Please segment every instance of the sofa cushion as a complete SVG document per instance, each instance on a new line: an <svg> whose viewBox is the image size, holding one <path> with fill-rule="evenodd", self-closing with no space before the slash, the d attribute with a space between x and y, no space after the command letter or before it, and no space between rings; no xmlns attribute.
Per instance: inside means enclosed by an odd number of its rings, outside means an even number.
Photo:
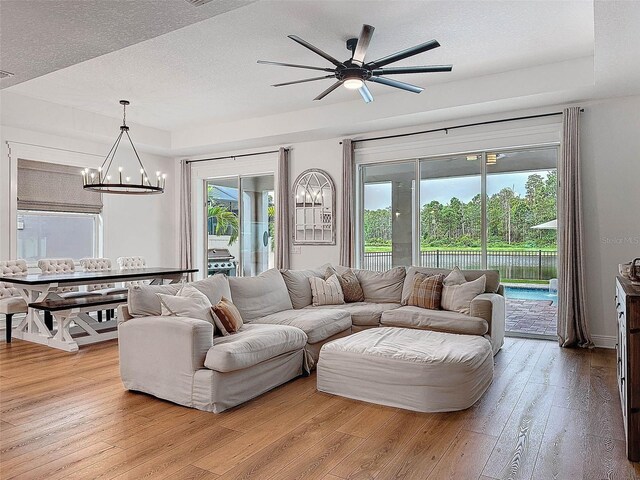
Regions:
<svg viewBox="0 0 640 480"><path fill-rule="evenodd" d="M427 275L420 273L415 273L412 291L407 304L410 305L430 309L440 309L442 295L444 276L440 275L427 276Z"/></svg>
<svg viewBox="0 0 640 480"><path fill-rule="evenodd" d="M343 305L345 301L341 286L336 273L327 279L316 277L310 277L309 281L312 291L312 306L337 305Z"/></svg>
<svg viewBox="0 0 640 480"><path fill-rule="evenodd" d="M453 270L447 269L420 267L412 266L407 269L406 276L402 290L401 303L406 306L413 286L413 278L415 273L418 272L428 275L428 276L442 274L448 276ZM500 275L498 270L461 270L467 282L468 281L473 281L484 275L486 276L485 293L497 293L500 286Z"/></svg>
<svg viewBox="0 0 640 480"><path fill-rule="evenodd" d="M211 310L211 304L207 296L189 284L185 284L177 293L176 295L158 294L157 295L161 303L162 316L172 316L192 318L206 321L213 324L214 321Z"/></svg>
<svg viewBox="0 0 640 480"><path fill-rule="evenodd" d="M404 306L397 309L386 311L382 314L381 325L386 326L413 328L452 333L476 335L483 335L487 333L488 329L488 324L484 319L473 317L456 312L440 310L431 310L413 306Z"/></svg>
<svg viewBox="0 0 640 480"><path fill-rule="evenodd" d="M470 304L474 298L484 292L485 288L486 278L484 275L477 279L472 281L447 286L445 278L445 284L442 293L442 308L446 310L460 312L458 313L469 314L470 310Z"/></svg>
<svg viewBox="0 0 640 480"><path fill-rule="evenodd" d="M188 284L194 287L207 296L212 305L215 305L224 297L232 300L231 293L227 276L222 274L216 274L212 276L198 281L192 282Z"/></svg>
<svg viewBox="0 0 640 480"><path fill-rule="evenodd" d="M367 302L380 303L399 303L402 295L403 284L406 274L404 267L396 267L384 272L378 272L369 270L353 269L354 272L359 281L364 294L364 300ZM336 269L342 275L350 269L339 265Z"/></svg>
<svg viewBox="0 0 640 480"><path fill-rule="evenodd" d="M342 289L344 297L345 303L364 302L364 294L360 285L360 283L354 272L350 269L340 275L333 266L328 266L324 275L327 280L331 275L336 275Z"/></svg>
<svg viewBox="0 0 640 480"><path fill-rule="evenodd" d="M303 330L307 335L309 344L320 342L338 333L345 331L351 327L351 318L348 312L342 309L333 309L317 307L312 309L292 310L283 311L262 317L253 321L255 323L266 324L289 325Z"/></svg>
<svg viewBox="0 0 640 480"><path fill-rule="evenodd" d="M400 303L380 303L354 302L340 305L317 307L310 306L305 309L334 308L349 312L351 316L352 324L358 326L378 326L380 322L382 314L384 311L395 309L400 307Z"/></svg>
<svg viewBox="0 0 640 480"><path fill-rule="evenodd" d="M309 278L314 277L323 277L327 267L331 266L328 263L316 269L298 270L290 270L284 269L280 271L285 282L293 308L300 309L312 304L312 293Z"/></svg>
<svg viewBox="0 0 640 480"><path fill-rule="evenodd" d="M292 309L292 303L284 280L280 272L276 269L270 269L255 277L230 277L229 282L231 293L231 299L240 312L244 321L249 322L266 315Z"/></svg>
<svg viewBox="0 0 640 480"><path fill-rule="evenodd" d="M213 345L206 354L205 367L220 372L229 372L244 369L278 356L304 348L307 342L307 337L304 332L297 328L281 325L246 324L234 335L213 338Z"/></svg>
<svg viewBox="0 0 640 480"><path fill-rule="evenodd" d="M129 314L134 317L141 316L161 316L162 312L161 303L157 294L176 295L181 288L181 284L157 285L147 285L137 284L129 286L128 291L128 306Z"/></svg>
<svg viewBox="0 0 640 480"><path fill-rule="evenodd" d="M243 325L243 321L240 313L230 300L223 296L222 299L215 305L211 307L213 320L216 326L223 336L227 336L238 332Z"/></svg>
<svg viewBox="0 0 640 480"><path fill-rule="evenodd" d="M155 294L176 295L184 284L153 285L135 284L128 287L128 306L129 314L134 317L143 316L160 316L162 312L159 297ZM199 281L188 283L207 296L212 305L219 302L222 296L231 298L228 281L226 276L221 274L216 275Z"/></svg>

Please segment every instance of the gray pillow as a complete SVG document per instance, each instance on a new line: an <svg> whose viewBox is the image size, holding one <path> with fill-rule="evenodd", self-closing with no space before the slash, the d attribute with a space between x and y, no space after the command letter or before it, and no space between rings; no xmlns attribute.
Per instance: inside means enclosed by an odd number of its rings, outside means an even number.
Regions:
<svg viewBox="0 0 640 480"><path fill-rule="evenodd" d="M239 310L243 319L247 323L259 318L275 313L293 308L287 288L282 275L277 269L271 269L262 273L256 277L229 277L229 282L233 303Z"/></svg>
<svg viewBox="0 0 640 480"><path fill-rule="evenodd" d="M189 284L191 285L207 296L212 305L216 305L220 301L222 297L232 300L229 284L229 282L226 276L222 274L216 274L212 276Z"/></svg>
<svg viewBox="0 0 640 480"><path fill-rule="evenodd" d="M312 293L309 278L315 277L324 278L324 274L327 268L332 265L326 264L316 269L298 270L280 270L285 283L294 309L301 309L312 304Z"/></svg>
<svg viewBox="0 0 640 480"><path fill-rule="evenodd" d="M139 316L160 316L162 312L160 299L156 294L176 295L183 284L170 284L168 285L133 285L128 288L128 306L129 314L134 317Z"/></svg>
<svg viewBox="0 0 640 480"><path fill-rule="evenodd" d="M400 303L402 296L404 279L405 281L406 271L404 267L396 267L384 272L378 272L369 270L353 269L363 291L365 301L375 303ZM340 265L336 270L342 275L349 269Z"/></svg>

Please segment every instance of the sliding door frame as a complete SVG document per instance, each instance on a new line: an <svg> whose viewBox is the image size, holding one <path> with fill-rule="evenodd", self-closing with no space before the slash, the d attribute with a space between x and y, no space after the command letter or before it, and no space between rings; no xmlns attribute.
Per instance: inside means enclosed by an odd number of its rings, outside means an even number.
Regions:
<svg viewBox="0 0 640 480"><path fill-rule="evenodd" d="M481 153L481 166L480 170L481 186L481 269L486 269L488 264L487 250L488 246L487 199L487 170L486 159L487 151L498 153L503 153L552 148L556 150L556 169L559 158L560 142L546 142L538 144L497 148L493 149L489 148L471 150L418 157L356 163L356 190L357 194L355 199L356 213L355 217L356 223L355 256L357 268L362 268L364 261L364 192L363 172L364 168L379 165L389 165L414 162L415 164L413 219L412 257L413 265L419 266L421 261L420 200L421 162L456 156Z"/></svg>

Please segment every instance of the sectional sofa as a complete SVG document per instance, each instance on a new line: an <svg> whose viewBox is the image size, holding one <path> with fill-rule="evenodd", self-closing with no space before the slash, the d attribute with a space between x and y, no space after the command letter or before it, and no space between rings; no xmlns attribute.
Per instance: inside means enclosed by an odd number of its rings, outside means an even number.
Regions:
<svg viewBox="0 0 640 480"><path fill-rule="evenodd" d="M214 335L214 326L207 321L184 317L162 316L161 305L157 293L176 294L181 285L144 286L140 285L130 287L128 304L119 310L119 340L121 377L125 388L146 393L183 405L217 413L240 404L311 370L317 361L323 344L361 330L383 326L431 330L452 333L483 336L489 340L494 355L503 344L505 321L505 302L497 271L485 270L462 271L468 281L486 275L485 293L479 295L471 302L469 315L443 310L429 310L407 305L415 273L448 274L449 270L414 267L397 267L383 273L353 269L364 293L364 301L339 305L313 306L309 277L324 276L328 264L317 269L280 271L272 269L256 277L229 277L218 275L193 283L215 305L223 296L232 300L240 312L245 324L239 332L229 336ZM340 274L346 268L336 267Z"/></svg>

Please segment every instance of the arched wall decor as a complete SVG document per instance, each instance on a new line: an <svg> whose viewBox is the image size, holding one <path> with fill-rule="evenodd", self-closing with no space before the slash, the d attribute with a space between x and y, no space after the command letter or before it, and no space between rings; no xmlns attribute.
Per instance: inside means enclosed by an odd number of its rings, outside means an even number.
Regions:
<svg viewBox="0 0 640 480"><path fill-rule="evenodd" d="M293 238L293 244L318 245L335 245L335 207L336 203L335 188L333 181L327 172L317 169L307 169L297 177L292 190Z"/></svg>

